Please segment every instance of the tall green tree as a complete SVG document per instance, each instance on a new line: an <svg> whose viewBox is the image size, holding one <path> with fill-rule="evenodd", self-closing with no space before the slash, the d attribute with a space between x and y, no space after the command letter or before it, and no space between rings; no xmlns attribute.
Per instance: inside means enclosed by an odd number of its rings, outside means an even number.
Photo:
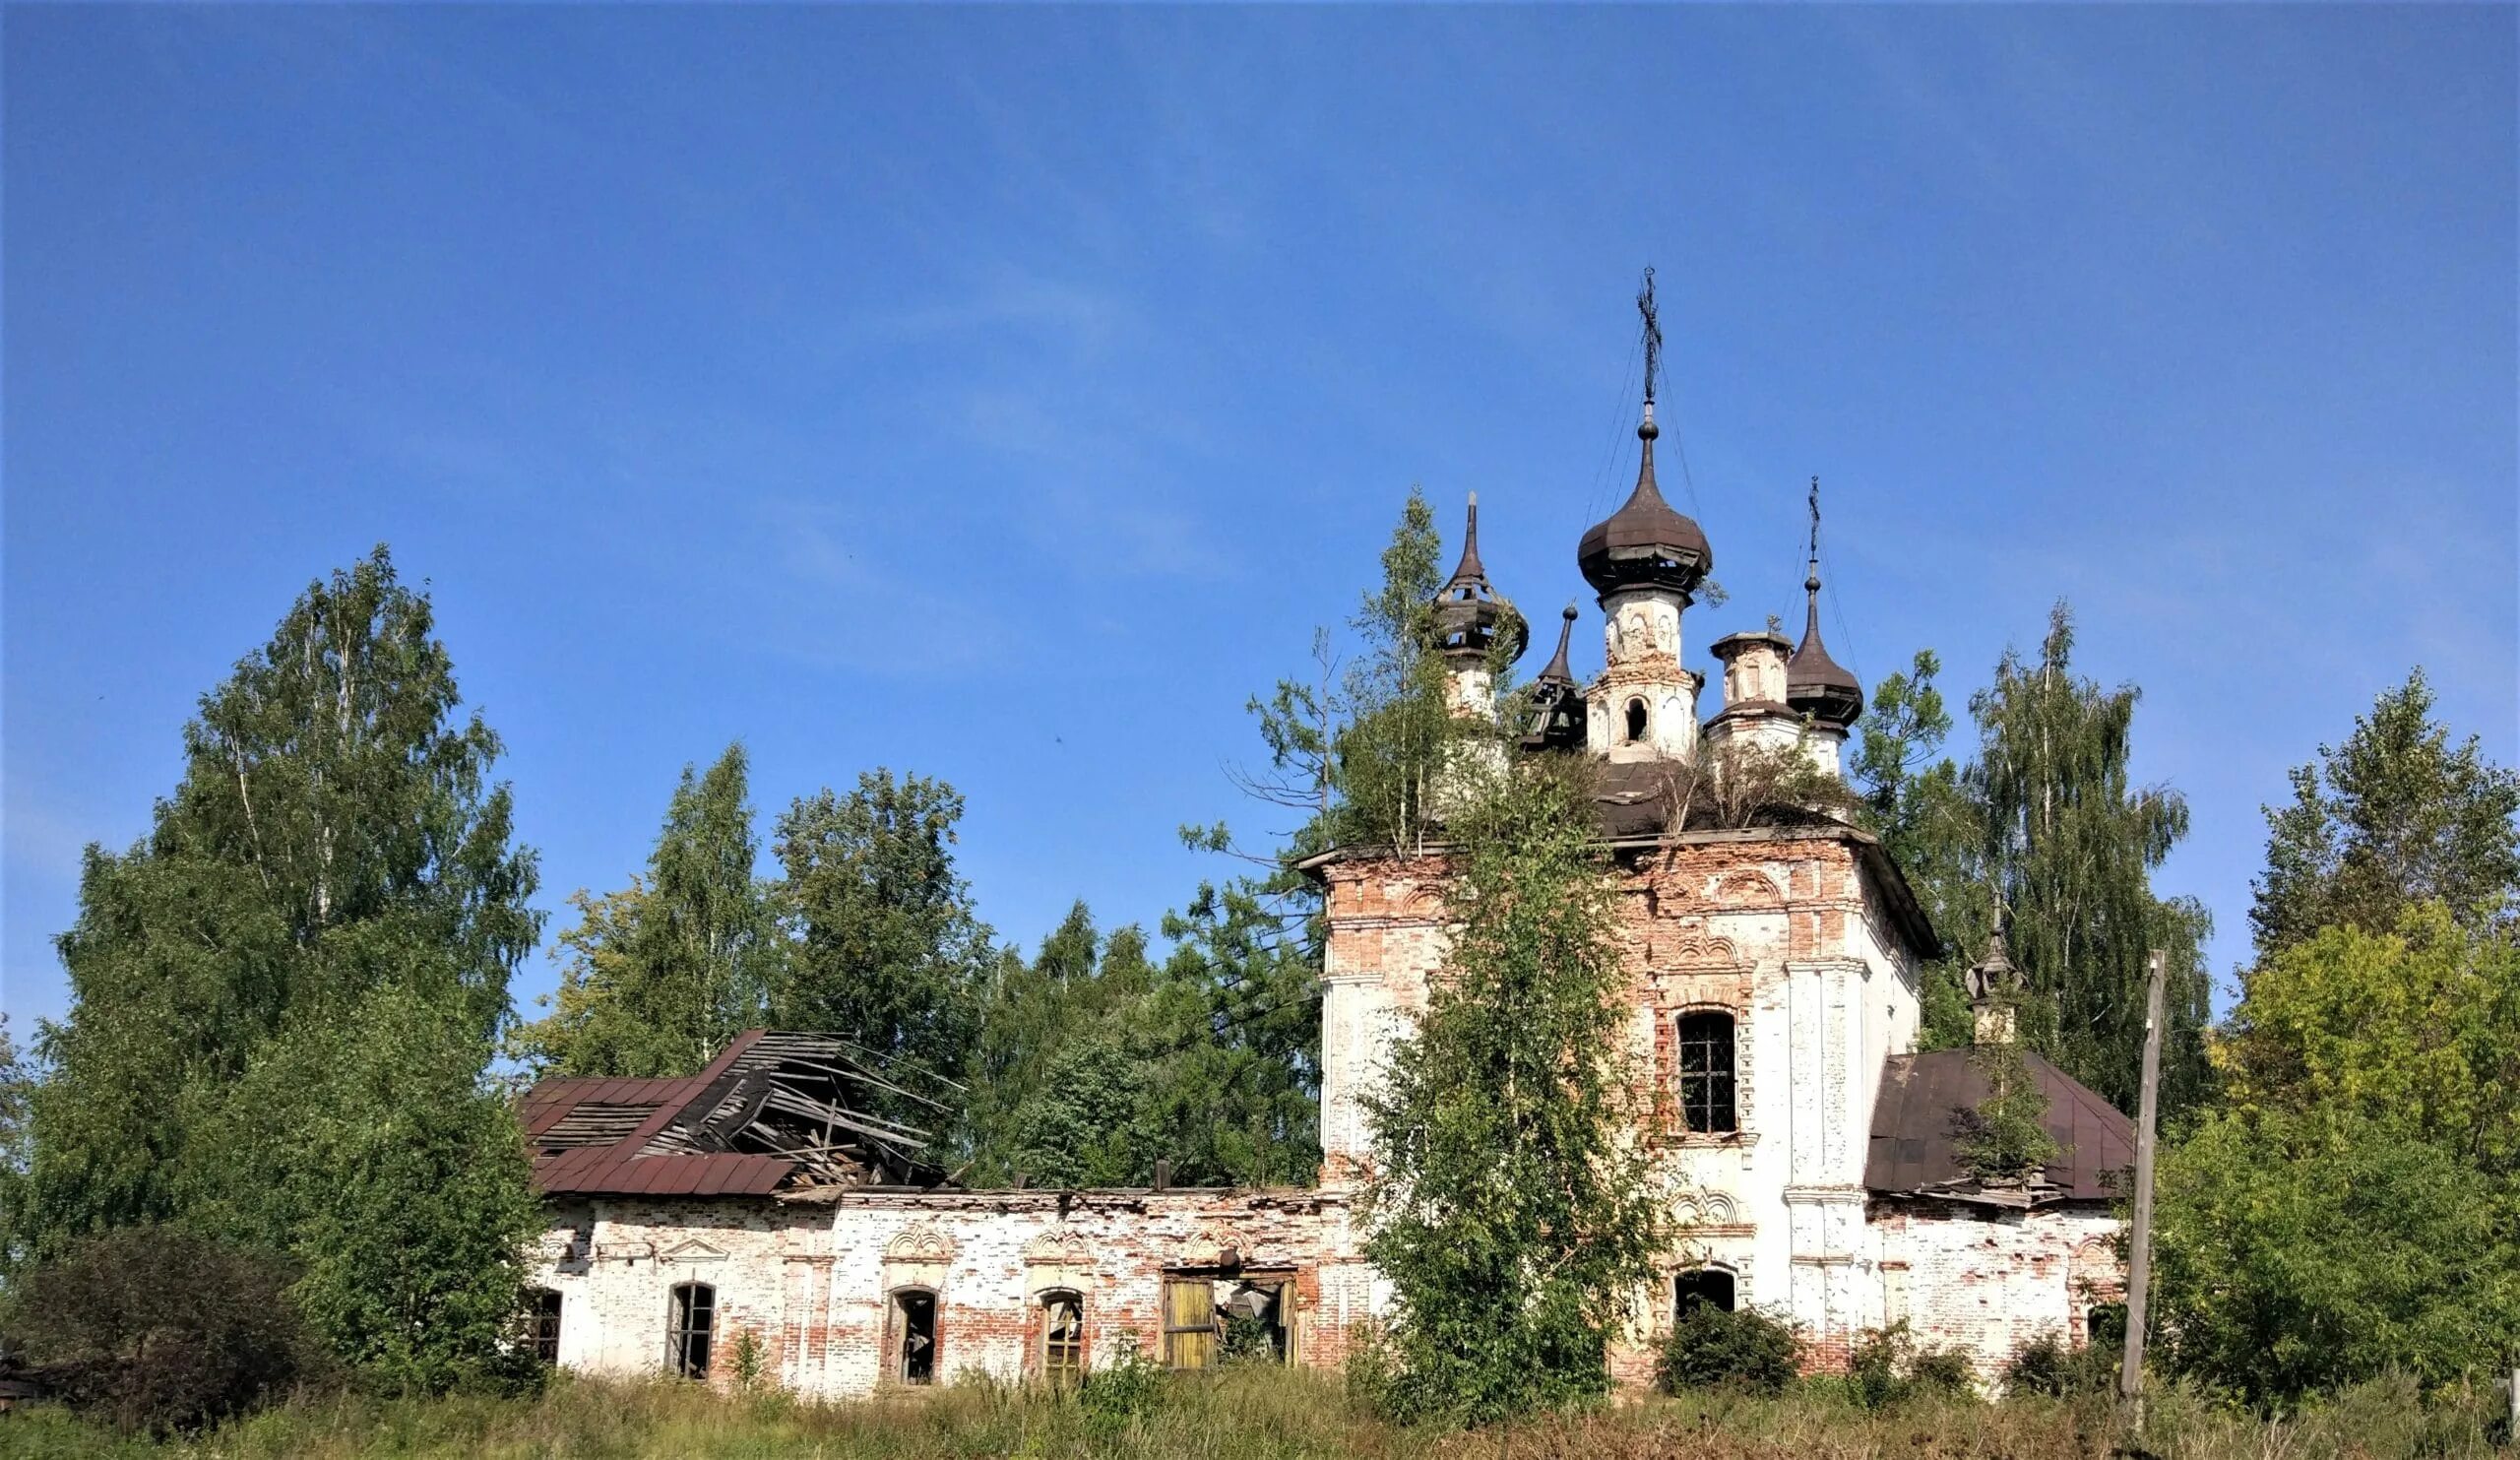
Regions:
<svg viewBox="0 0 2520 1460"><path fill-rule="evenodd" d="M1965 766L1939 753L1950 720L1934 680L1940 665L1928 651L1878 686L1854 764L1864 819L1909 876L1944 943L1944 956L1925 971L1923 1042L1928 1048L1966 1046L1972 1023L1960 977L2001 919L2029 986L2020 1008L2022 1038L2074 1076L2126 1110L2138 1092L2149 949L2164 948L2170 958L2169 1026L2163 1064L2165 1111L2193 1105L2208 1086L2203 1031L2211 1010L2202 949L2211 920L2199 902L2156 897L2149 879L2188 829L2185 801L2172 789L2136 785L2130 775L2135 687L2106 688L2072 671L2073 627L2069 609L2058 603L2034 661L2008 650L1988 685L1969 699L1979 749Z"/></svg>
<svg viewBox="0 0 2520 1460"><path fill-rule="evenodd" d="M409 1176L333 1171L346 1187L375 1183L351 1210L390 1227L399 1260L342 1276L343 1301L407 1312L426 1311L429 1294L472 1288L495 1305L514 1297L513 1216L530 1197L515 1126L483 1073L509 1010L508 980L538 934L534 854L513 845L510 792L488 779L500 742L476 715L463 719L449 654L435 637L429 600L403 587L382 549L306 590L263 646L208 696L184 736L185 772L141 842L121 854L88 849L77 923L58 940L74 998L67 1020L44 1027L39 1045L51 1071L34 1092L24 1222L39 1251L84 1233L167 1219L227 1225L246 1239L305 1256L346 1240L344 1230L288 1208L243 1202L243 1174L301 1160L346 1109L346 1077L273 1078L308 1050L352 1050L378 1070L403 1072L392 1100L369 1103L371 1146L428 1130ZM445 1341L481 1359L482 1327L455 1329ZM349 1341L353 1359L380 1352Z"/></svg>
<svg viewBox="0 0 2520 1460"><path fill-rule="evenodd" d="M2445 903L2409 905L2392 932L2372 932L2355 924L2333 925L2273 955L2242 975L2241 994L2216 1051L2226 1071L2228 1099L2236 1107L2304 1115L2345 1113L2437 1147L2498 1181L2520 1182L2520 939L2509 925L2463 927Z"/></svg>
<svg viewBox="0 0 2520 1460"><path fill-rule="evenodd" d="M2067 1072L2123 1109L2133 1109L2139 1088L2150 949L2163 947L2169 955L2168 1020L2162 1063L2165 1109L2179 1110L2203 1094L2207 1077L2202 1033L2210 1017L2210 984L2202 962L2210 916L2192 899L2163 900L2153 895L2149 877L2188 830L2188 807L2176 791L2134 784L2131 774L2133 713L2141 693L2131 684L2109 690L2072 672L2073 626L2068 608L2057 604L2034 663L2007 651L1990 685L1971 698L1983 746L1966 779L1982 809L1984 867L2007 920L2010 947L2033 995L2023 1006L2024 1035Z"/></svg>
<svg viewBox="0 0 2520 1460"><path fill-rule="evenodd" d="M1597 840L1582 766L1527 762L1448 824L1456 935L1419 1026L1391 1051L1389 1083L1366 1098L1373 1163L1367 1181L1367 1255L1395 1287L1388 1406L1399 1417L1482 1424L1606 1390L1606 1346L1669 1242L1647 1153L1629 1139L1646 1082L1631 1066L1616 995L1624 986L1614 930L1614 872Z"/></svg>
<svg viewBox="0 0 2520 1460"><path fill-rule="evenodd" d="M994 965L990 931L973 910L968 886L956 870L953 849L964 804L961 795L941 781L879 770L863 773L848 795L825 790L795 800L778 821L776 850L787 873L784 895L796 938L770 997L770 1019L780 1027L832 1033L857 1043L916 1083L959 1082L971 1051L986 980ZM923 1109L885 1111L917 1126L933 1123Z"/></svg>
<svg viewBox="0 0 2520 1460"><path fill-rule="evenodd" d="M2428 1385L2488 1381L2520 1355L2520 1217L2509 1190L2440 1146L2344 1110L2305 1112L2263 1109L2210 1111L2184 1138L2166 1146L2159 1171L2153 1245L2156 1353L2163 1366L2266 1407L2288 1406L2321 1390L2393 1373L2411 1373Z"/></svg>
<svg viewBox="0 0 2520 1460"><path fill-rule="evenodd" d="M1969 787L1962 765L1942 750L1954 724L1939 688L1940 662L1931 650L1920 650L1907 670L1890 673L1874 687L1850 768L1851 780L1862 798L1858 817L1876 837L1905 875L1946 947L1943 956L1923 970L1922 1042L1926 1048L1966 1047L1972 1042L1973 1020L1961 973L1984 950L1993 921L1984 862L1984 810Z"/></svg>
<svg viewBox="0 0 2520 1460"><path fill-rule="evenodd" d="M758 846L748 794L747 755L739 742L729 746L705 774L685 766L644 878L599 899L581 891L572 898L581 921L560 937L569 957L550 1016L519 1030L512 1047L536 1065L572 1075L667 1076L697 1073L739 1032L761 1021L788 948L775 909L776 889L753 871Z"/></svg>
<svg viewBox="0 0 2520 1460"><path fill-rule="evenodd" d="M2292 771L2293 802L2266 808L2269 830L2266 873L2255 882L2251 921L2261 959L2315 936L2322 928L2349 925L2385 934L2408 905L2438 900L2466 924L2509 920L2520 904L2520 773L2487 762L2475 735L2453 747L2448 730L2430 717L2435 695L2419 667L2397 688L2384 692L2339 747L2320 746L2318 760Z"/></svg>

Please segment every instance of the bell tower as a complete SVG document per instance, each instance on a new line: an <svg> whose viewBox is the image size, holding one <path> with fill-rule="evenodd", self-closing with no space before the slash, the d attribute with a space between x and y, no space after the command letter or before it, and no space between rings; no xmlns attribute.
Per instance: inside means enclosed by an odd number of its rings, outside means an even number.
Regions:
<svg viewBox="0 0 2520 1460"><path fill-rule="evenodd" d="M1631 495L1617 511L1586 532L1579 544L1579 566L1605 612L1606 668L1586 690L1588 748L1614 761L1693 760L1699 735L1695 702L1703 677L1682 667L1681 615L1712 565L1711 545L1700 528L1662 498L1656 478L1654 445L1660 433L1653 411L1662 341L1650 268L1637 300L1643 323L1645 366L1639 476Z"/></svg>

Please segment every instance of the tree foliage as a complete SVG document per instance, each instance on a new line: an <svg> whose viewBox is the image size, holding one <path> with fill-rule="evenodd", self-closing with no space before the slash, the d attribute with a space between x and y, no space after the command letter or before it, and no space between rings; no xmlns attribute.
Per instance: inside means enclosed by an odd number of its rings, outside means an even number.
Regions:
<svg viewBox="0 0 2520 1460"><path fill-rule="evenodd" d="M2134 686L2108 689L2072 672L2073 621L2062 603L2053 608L2036 660L2007 651L1988 685L1969 700L1980 746L1966 766L1938 754L1950 721L1934 679L1940 666L1929 653L1877 688L1855 762L1867 823L1899 861L1945 942L1946 956L1925 979L1925 1044L1945 1047L1969 1043L1970 1021L1958 975L2002 917L2029 986L2019 1019L2025 1042L2122 1109L2133 1109L2139 1078L2149 949L2169 952L2170 984L2163 1073L2164 1111L2182 1110L2204 1095L2207 1076L2202 1033L2211 1011L2202 949L2211 921L2200 903L2155 896L2149 878L2188 829L2186 803L2174 790L2136 785L2131 773Z"/></svg>
<svg viewBox="0 0 2520 1460"><path fill-rule="evenodd" d="M2437 1144L2410 1137L2404 1126L2329 1110L2300 1114L2271 1110L2212 1111L2186 1139L2165 1150L2158 1175L2154 1243L2157 1353L2165 1365L2262 1405L2289 1403L2312 1392L2393 1372L2410 1372L2430 1386L2490 1373L2520 1357L2520 1251L2510 1191Z"/></svg>
<svg viewBox="0 0 2520 1460"><path fill-rule="evenodd" d="M393 1383L431 1382L488 1357L494 1323L456 1323L425 1341L367 1336L459 1309L514 1306L516 1214L531 1207L519 1135L482 1074L509 1007L507 980L538 934L534 855L512 845L510 793L487 778L499 741L477 716L462 721L450 657L433 635L429 600L403 587L384 549L306 590L264 647L242 661L185 730L185 772L142 842L120 854L88 849L77 924L58 940L74 998L66 1021L44 1027L39 1046L50 1069L31 1103L32 1157L19 1223L36 1254L59 1252L78 1236L171 1219L217 1226L249 1242L319 1260L297 1290L347 1357L388 1361ZM326 1254L353 1246L387 1259L321 1277ZM333 1187L330 1206L287 1197L312 1182Z"/></svg>
<svg viewBox="0 0 2520 1460"><path fill-rule="evenodd" d="M2440 902L2466 926L2510 921L2520 901L2520 773L2487 763L2474 734L2453 748L2447 729L2431 719L2434 694L2419 667L2397 688L2384 692L2339 747L2320 746L2318 760L2292 771L2293 802L2266 808L2269 830L2266 873L2255 882L2251 920L2260 958L2272 956L2330 927L2349 926L2387 933L2410 903Z"/></svg>
<svg viewBox="0 0 2520 1460"><path fill-rule="evenodd" d="M985 980L993 966L992 933L977 918L953 855L964 798L945 782L879 769L863 773L845 796L827 788L795 800L777 822L776 852L786 872L784 900L795 933L782 976L769 992L769 1017L778 1027L836 1033L869 1049L912 1084L958 1083L974 1041ZM922 1125L925 1113L907 1106L877 1112Z"/></svg>
<svg viewBox="0 0 2520 1460"><path fill-rule="evenodd" d="M1581 767L1534 764L1519 768L1448 825L1456 936L1418 1027L1392 1049L1388 1083L1364 1100L1371 1135L1366 1254L1395 1287L1389 1406L1397 1415L1478 1424L1600 1392L1608 1384L1604 1348L1668 1244L1667 1221L1644 1151L1629 1139L1647 1084L1632 1067L1615 999L1622 982L1613 933L1613 873L1595 836Z"/></svg>
<svg viewBox="0 0 2520 1460"><path fill-rule="evenodd" d="M582 890L570 898L581 920L559 937L568 958L550 1015L518 1031L512 1048L539 1067L569 1075L679 1076L702 1070L736 1033L763 1021L770 989L781 981L788 944L776 916L777 887L754 874L758 846L749 799L747 758L741 744L730 745L704 775L685 766L644 877L600 898Z"/></svg>
<svg viewBox="0 0 2520 1460"><path fill-rule="evenodd" d="M2499 1179L2520 1178L2520 942L2508 925L2464 928L2448 907L2435 901L2405 907L2394 931L2379 934L2356 925L2332 925L2282 950L2242 976L2242 993L2218 1051L2235 1106L2296 1113L2345 1113L2397 1128Z"/></svg>
<svg viewBox="0 0 2520 1460"><path fill-rule="evenodd" d="M2050 1101L2030 1071L2018 1042L2006 1040L1979 1044L1972 1048L1969 1061L1987 1086L1987 1093L1976 1106L1954 1112L1952 1139L1962 1167L1984 1183L2023 1183L2035 1179L2065 1151L2046 1127Z"/></svg>

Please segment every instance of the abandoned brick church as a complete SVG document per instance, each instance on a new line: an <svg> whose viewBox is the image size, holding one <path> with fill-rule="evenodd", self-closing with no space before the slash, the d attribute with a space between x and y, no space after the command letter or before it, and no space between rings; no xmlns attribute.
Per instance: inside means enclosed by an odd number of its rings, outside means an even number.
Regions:
<svg viewBox="0 0 2520 1460"><path fill-rule="evenodd" d="M1635 1047L1678 1120L1648 1132L1685 1239L1611 1357L1621 1382L1644 1382L1658 1339L1687 1303L1755 1304L1798 1325L1810 1365L1840 1365L1857 1335L1906 1318L1922 1341L1966 1350L1986 1373L2042 1334L2084 1342L2093 1310L2121 1295L2110 1180L2133 1159L2130 1122L2107 1103L2032 1054L2061 1156L2034 1181L1988 1186L1966 1174L1951 1141L1952 1115L1984 1093L1966 1049L1918 1053L1921 966L1942 950L1897 866L1865 832L1834 822L1717 831L1673 825L1670 775L1731 743L1799 752L1834 776L1863 692L1821 644L1815 550L1800 643L1764 628L1717 639L1722 708L1700 720L1702 677L1682 666L1682 618L1713 560L1708 539L1657 490L1650 394L1634 493L1576 549L1604 615L1606 667L1587 685L1569 667L1573 607L1535 694L1523 754L1589 754L1602 762L1599 826L1619 871ZM1447 864L1439 847L1420 856L1333 852L1307 864L1326 892L1320 1180L1307 1189L970 1190L924 1183L914 1141L850 1098L879 1073L835 1039L756 1030L688 1080L546 1079L523 1106L550 1223L536 1257L537 1344L557 1364L619 1372L669 1370L725 1383L737 1368L807 1395L844 1396L980 1370L1005 1378L1068 1378L1129 1344L1175 1367L1214 1363L1228 1332L1292 1364L1336 1366L1391 1298L1361 1254L1352 1202L1370 1146L1359 1100L1445 963ZM1495 716L1490 645L1519 652L1527 631L1480 566L1475 501L1459 567L1438 601L1456 714ZM1974 973L1973 988L1999 990L2008 974L1999 944ZM1980 1038L2009 1039L2009 1020L1986 1006Z"/></svg>

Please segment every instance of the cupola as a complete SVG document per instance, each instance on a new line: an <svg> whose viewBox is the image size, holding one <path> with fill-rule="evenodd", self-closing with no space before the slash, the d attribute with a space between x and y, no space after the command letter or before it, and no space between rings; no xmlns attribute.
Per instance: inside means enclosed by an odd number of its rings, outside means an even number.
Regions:
<svg viewBox="0 0 2520 1460"><path fill-rule="evenodd" d="M1602 596L1633 588L1663 588L1685 596L1701 583L1713 565L1710 542L1695 522L1674 509L1661 496L1655 475L1654 443L1659 434L1649 394L1637 433L1642 444L1639 476L1630 497L1617 511L1586 532L1579 542L1579 568L1588 582Z"/></svg>
<svg viewBox="0 0 2520 1460"><path fill-rule="evenodd" d="M1842 730L1852 726L1860 716L1865 704L1858 677L1831 659L1822 641L1817 598L1821 586L1816 548L1818 519L1816 476L1811 482L1811 543L1806 576L1806 623L1801 641L1787 665L1787 702L1792 708L1809 716L1817 726Z"/></svg>
<svg viewBox="0 0 2520 1460"><path fill-rule="evenodd" d="M1524 749L1577 749L1585 746L1587 734L1587 702L1581 686L1572 675L1569 655L1570 633L1580 614L1571 603L1563 611L1560 636L1553 657L1533 682L1530 701L1531 711L1523 743Z"/></svg>
<svg viewBox="0 0 2520 1460"><path fill-rule="evenodd" d="M1478 546L1478 504L1475 492L1470 496L1463 552L1453 576L1436 595L1432 608L1439 650L1448 662L1458 665L1474 662L1484 665L1492 646L1502 638L1507 662L1518 660L1528 647L1528 625L1513 604L1496 591L1484 573Z"/></svg>

